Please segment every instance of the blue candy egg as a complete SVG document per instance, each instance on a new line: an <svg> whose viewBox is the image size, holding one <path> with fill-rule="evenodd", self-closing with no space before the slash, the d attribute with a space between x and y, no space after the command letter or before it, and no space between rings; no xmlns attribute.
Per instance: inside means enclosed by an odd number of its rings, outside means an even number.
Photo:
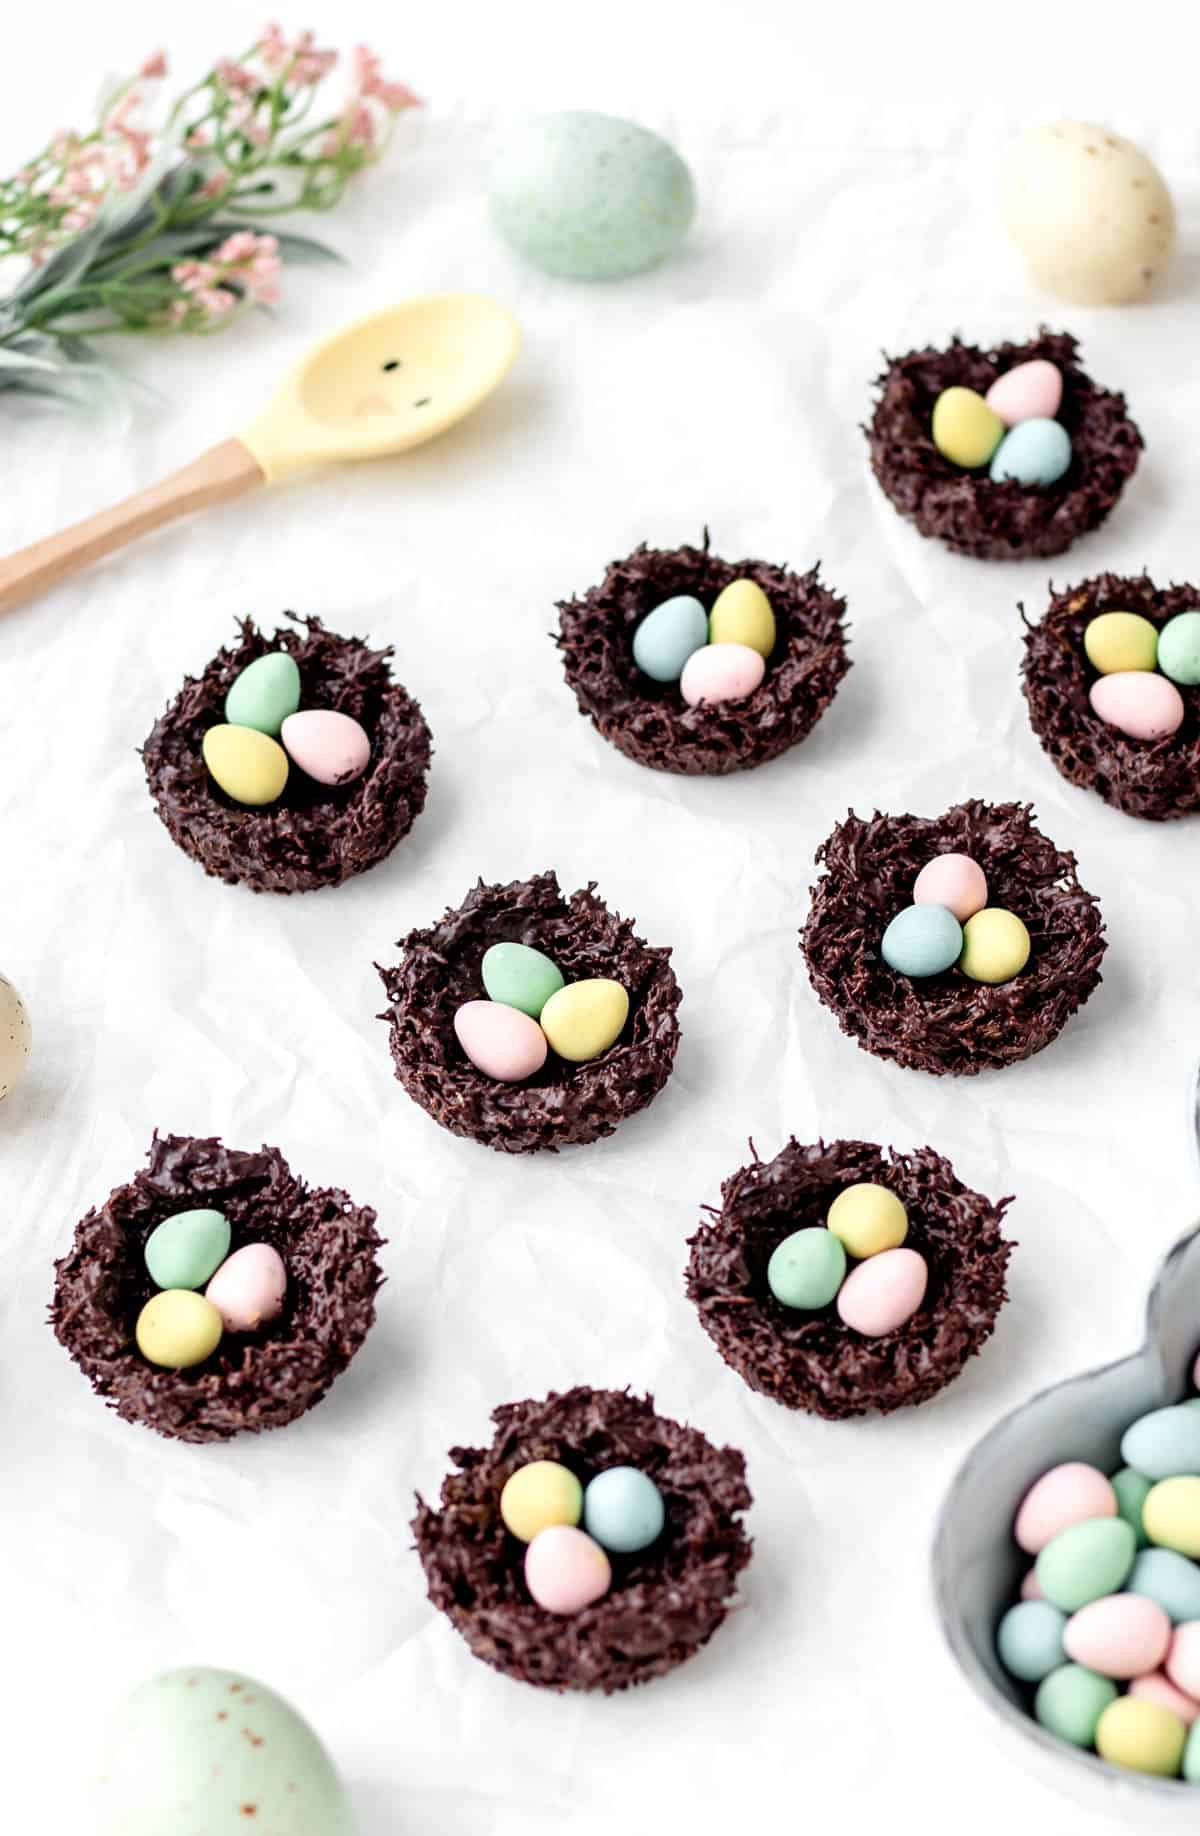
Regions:
<svg viewBox="0 0 1200 1836"><path fill-rule="evenodd" d="M881 951L884 961L898 973L915 978L928 977L944 972L956 963L963 949L963 933L959 922L948 908L933 903L906 907L889 924L883 936Z"/></svg>
<svg viewBox="0 0 1200 1836"><path fill-rule="evenodd" d="M1068 1616L1047 1601L1024 1601L1010 1608L1001 1620L997 1632L997 1652L1004 1667L1010 1674L1026 1682L1039 1682L1065 1662L1063 1635Z"/></svg>
<svg viewBox="0 0 1200 1836"><path fill-rule="evenodd" d="M1024 485L1051 485L1066 473L1071 462L1072 452L1070 437L1060 421L1044 418L1031 418L1012 427L1002 440L991 462L990 476L993 481L1015 481Z"/></svg>
<svg viewBox="0 0 1200 1836"><path fill-rule="evenodd" d="M693 596L681 595L664 601L644 618L636 628L633 640L633 655L638 668L657 682L677 682L690 656L708 642L708 617L700 601Z"/></svg>
<svg viewBox="0 0 1200 1836"><path fill-rule="evenodd" d="M1182 1554L1168 1548L1146 1548L1139 1553L1125 1585L1126 1591L1154 1600L1174 1623L1200 1619L1200 1566Z"/></svg>
<svg viewBox="0 0 1200 1836"><path fill-rule="evenodd" d="M1200 1474L1200 1412L1185 1405L1176 1405L1158 1409L1138 1418L1124 1433L1121 1443L1121 1454L1124 1464L1146 1477L1156 1481L1176 1476Z"/></svg>
<svg viewBox="0 0 1200 1836"><path fill-rule="evenodd" d="M661 1493L653 1481L637 1468L621 1466L606 1470L591 1480L584 1492L583 1521L586 1532L605 1549L618 1553L632 1553L648 1547L663 1533L665 1510Z"/></svg>

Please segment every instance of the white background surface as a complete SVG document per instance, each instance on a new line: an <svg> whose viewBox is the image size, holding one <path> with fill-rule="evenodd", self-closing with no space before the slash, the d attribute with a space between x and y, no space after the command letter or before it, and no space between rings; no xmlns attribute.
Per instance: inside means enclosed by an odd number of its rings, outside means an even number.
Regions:
<svg viewBox="0 0 1200 1836"><path fill-rule="evenodd" d="M526 348L509 385L471 423L424 452L252 498L163 535L0 625L1 967L26 994L36 1034L30 1077L2 1112L1 1388L6 1796L14 1830L88 1832L75 1757L127 1685L181 1661L240 1667L285 1690L317 1724L351 1783L365 1834L716 1831L782 1817L856 1833L917 1817L928 1831L1006 1832L1014 1819L1080 1836L1095 1820L1026 1779L957 1680L930 1615L926 1568L933 1515L954 1466L987 1424L1042 1384L1134 1344L1156 1260L1198 1209L1184 1098L1200 1037L1194 910L1200 827L1138 825L1060 781L1031 737L1018 688L1019 598L1036 615L1048 588L1108 567L1196 579L1197 130L1163 101L1186 74L1164 5L1106 39L1104 9L1006 10L987 49L941 33L941 9L891 10L878 35L852 7L813 29L798 9L701 5L404 9L359 3L328 10L321 40L369 37L433 105L339 214L317 225L353 266L294 275L279 313L210 342L128 347L128 362L161 396L100 430L0 400L2 545L12 548L151 480L237 427L311 334L397 296L445 287L491 289L521 316ZM635 1385L748 1455L756 1549L740 1608L702 1656L660 1684L610 1701L547 1697L491 1674L427 1605L407 1529L414 1487L436 1492L451 1443L486 1438L492 1405L576 1381ZM340 1184L379 1210L389 1280L369 1343L323 1406L284 1433L201 1450L163 1442L108 1415L43 1324L53 1270L78 1217L139 1165L154 1127L278 1145L309 1182ZM752 1136L768 1155L792 1132L937 1146L975 1186L1014 1195L1012 1299L984 1356L934 1405L881 1423L822 1425L755 1398L720 1364L681 1293L685 1238ZM932 813L964 795L1028 798L1102 900L1111 938L1103 988L1044 1056L992 1078L944 1084L874 1062L845 1040L811 994L796 947L817 843L849 806ZM508 1161L437 1130L392 1082L373 961L469 887L554 865L568 890L589 878L656 943L672 943L685 996L677 1071L657 1103L609 1142L561 1156ZM269 626L286 605L396 647L398 673L424 705L437 745L426 814L390 862L332 894L271 900L209 882L169 841L149 806L136 749L165 702L250 613ZM624 762L576 713L550 640L554 604L636 543L694 540L707 520L718 551L822 566L850 603L854 668L814 738L773 767L724 782L659 778ZM1149 450L1109 527L1055 565L979 566L922 543L877 496L859 433L881 347L1027 335L1041 317L1079 333L1091 371L1127 392ZM577 287L521 271L488 229L482 189L490 134L506 113L529 104L625 109L671 134L695 170L702 210L684 254L659 273L611 287ZM994 220L993 173L1011 132L1038 114L1103 112L1161 158L1185 214L1185 246L1166 292L1148 308L1091 313L1034 299ZM49 9L22 18L5 77L0 147L7 167L166 34L178 73L252 38L258 9L215 1L175 19L141 0L65 22Z"/></svg>

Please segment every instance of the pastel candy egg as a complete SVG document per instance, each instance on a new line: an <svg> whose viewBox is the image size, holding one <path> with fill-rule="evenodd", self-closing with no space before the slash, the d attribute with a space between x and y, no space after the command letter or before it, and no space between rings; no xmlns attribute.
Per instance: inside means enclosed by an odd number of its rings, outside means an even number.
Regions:
<svg viewBox="0 0 1200 1836"><path fill-rule="evenodd" d="M892 919L884 933L881 945L882 958L895 972L914 978L922 978L939 974L952 967L960 955L963 945L962 928L953 913L943 906L932 904L915 904L902 910Z"/></svg>
<svg viewBox="0 0 1200 1836"><path fill-rule="evenodd" d="M31 1028L26 1008L16 988L0 974L0 1100L6 1098L16 1087L24 1073L31 1047Z"/></svg>
<svg viewBox="0 0 1200 1836"><path fill-rule="evenodd" d="M903 1245L908 1232L908 1219L905 1205L890 1188L873 1182L860 1182L841 1189L830 1205L827 1217L828 1231L841 1240L849 1256L864 1259Z"/></svg>
<svg viewBox="0 0 1200 1836"><path fill-rule="evenodd" d="M1148 1598L1125 1593L1094 1599L1069 1618L1063 1636L1063 1645L1068 1658L1105 1676L1125 1681L1154 1669L1162 1662L1171 1643L1171 1622L1160 1606Z"/></svg>
<svg viewBox="0 0 1200 1836"><path fill-rule="evenodd" d="M826 1228L817 1226L793 1232L776 1246L768 1262L767 1282L771 1292L782 1305L795 1309L813 1311L826 1307L835 1297L846 1275L847 1259L842 1242Z"/></svg>
<svg viewBox="0 0 1200 1836"><path fill-rule="evenodd" d="M609 978L592 978L569 984L550 997L542 1011L541 1026L550 1045L561 1058L576 1063L591 1061L607 1051L618 1039L626 1023L629 1011L629 996L621 984Z"/></svg>
<svg viewBox="0 0 1200 1836"><path fill-rule="evenodd" d="M229 1253L231 1230L229 1223L219 1209L195 1208L177 1213L160 1224L152 1231L145 1244L144 1257L151 1278L159 1289L200 1289L216 1271Z"/></svg>
<svg viewBox="0 0 1200 1836"><path fill-rule="evenodd" d="M1097 716L1132 739L1157 741L1175 734L1183 720L1185 711L1179 689L1164 676L1153 672L1129 671L1100 677L1092 684L1089 694L1090 705Z"/></svg>
<svg viewBox="0 0 1200 1836"><path fill-rule="evenodd" d="M547 1053L547 1038L538 1023L516 1008L492 1001L474 1000L460 1006L454 1016L454 1029L461 1047L472 1064L486 1075L503 1082L520 1082L535 1074L544 1064Z"/></svg>
<svg viewBox="0 0 1200 1836"><path fill-rule="evenodd" d="M575 1615L605 1595L611 1584L611 1565L603 1549L583 1531L562 1524L543 1529L527 1547L524 1568L526 1584L535 1602L545 1610L558 1615Z"/></svg>
<svg viewBox="0 0 1200 1836"><path fill-rule="evenodd" d="M985 906L987 901L987 881L982 869L969 857L960 853L947 853L935 857L922 868L914 884L913 899L916 905L940 905L949 910L961 924Z"/></svg>
<svg viewBox="0 0 1200 1836"><path fill-rule="evenodd" d="M1200 685L1200 611L1194 610L1177 614L1163 626L1158 639L1158 666L1173 682L1186 686Z"/></svg>
<svg viewBox="0 0 1200 1836"><path fill-rule="evenodd" d="M1016 915L1002 909L988 907L974 914L963 927L963 946L958 966L969 979L991 985L1003 984L1013 979L1027 964L1031 949L1031 941L1027 928Z"/></svg>
<svg viewBox="0 0 1200 1836"><path fill-rule="evenodd" d="M225 1330L240 1333L253 1332L276 1319L282 1313L287 1287L287 1272L282 1258L274 1247L264 1243L251 1243L242 1247L225 1261L210 1280L205 1291L206 1297L220 1313Z"/></svg>
<svg viewBox="0 0 1200 1836"><path fill-rule="evenodd" d="M1022 1601L1039 1601L1045 1599L1038 1581L1035 1568L1031 1568L1025 1575L1022 1581L1020 1589L1020 1597Z"/></svg>
<svg viewBox="0 0 1200 1836"><path fill-rule="evenodd" d="M1157 630L1152 623L1139 615L1120 611L1101 613L1089 621L1084 633L1084 647L1087 658L1101 675L1131 671L1152 671L1156 668L1159 638Z"/></svg>
<svg viewBox="0 0 1200 1836"><path fill-rule="evenodd" d="M1194 1698L1200 1697L1200 1621L1187 1621L1175 1628L1165 1660L1164 1668L1169 1679L1175 1686Z"/></svg>
<svg viewBox="0 0 1200 1836"><path fill-rule="evenodd" d="M1153 1483L1132 1469L1124 1468L1112 1476L1111 1483L1117 1498L1118 1512L1134 1529L1139 1548L1144 1547L1148 1540L1143 1526L1142 1515L1145 1500Z"/></svg>
<svg viewBox="0 0 1200 1836"><path fill-rule="evenodd" d="M1117 1516L1117 1500L1112 1484L1099 1470L1082 1462L1067 1462L1050 1469L1038 1479L1026 1494L1018 1510L1014 1524L1014 1537L1019 1546L1028 1553L1036 1555L1064 1530L1088 1519Z"/></svg>
<svg viewBox="0 0 1200 1836"><path fill-rule="evenodd" d="M1038 1553L1036 1574L1046 1599L1070 1615L1097 1598L1115 1592L1124 1585L1133 1564L1136 1543L1131 1527L1118 1517L1104 1517L1074 1524L1060 1532Z"/></svg>
<svg viewBox="0 0 1200 1836"><path fill-rule="evenodd" d="M577 1476L559 1462L540 1460L524 1464L513 1472L502 1489L500 1500L501 1517L509 1531L521 1541L529 1543L542 1531L551 1526L573 1526L579 1524L583 1507L583 1488Z"/></svg>
<svg viewBox="0 0 1200 1836"><path fill-rule="evenodd" d="M664 601L643 618L633 634L633 656L638 669L657 682L678 681L690 657L708 643L708 620L703 606L697 598L689 595L680 595Z"/></svg>
<svg viewBox="0 0 1200 1836"><path fill-rule="evenodd" d="M986 403L1007 427L1031 418L1053 418L1058 414L1063 392L1063 377L1057 366L1045 359L1032 359L1014 366L999 377L988 390L984 398Z"/></svg>
<svg viewBox="0 0 1200 1836"><path fill-rule="evenodd" d="M1193 1559L1200 1558L1200 1476L1177 1476L1160 1481L1152 1486L1143 1506L1143 1525L1146 1534L1152 1544L1174 1550Z"/></svg>
<svg viewBox="0 0 1200 1836"><path fill-rule="evenodd" d="M353 781L363 774L370 759L370 741L363 727L350 716L335 710L310 709L291 714L283 723L281 733L283 744L291 758L311 779L328 786L339 786Z"/></svg>
<svg viewBox="0 0 1200 1836"><path fill-rule="evenodd" d="M1058 481L1070 468L1072 453L1070 437L1065 427L1055 419L1037 418L1022 421L1008 431L992 458L989 475L994 482L1013 481L1025 486L1049 486Z"/></svg>
<svg viewBox="0 0 1200 1836"><path fill-rule="evenodd" d="M1034 1713L1038 1722L1057 1737L1081 1749L1093 1746L1097 1724L1102 1713L1118 1696L1116 1684L1083 1667L1069 1663L1050 1674L1039 1686L1035 1699Z"/></svg>
<svg viewBox="0 0 1200 1836"><path fill-rule="evenodd" d="M1155 1701L1178 1717L1189 1729L1200 1713L1200 1704L1174 1686L1160 1670L1137 1678L1130 1683L1129 1694L1134 1697Z"/></svg>
<svg viewBox="0 0 1200 1836"><path fill-rule="evenodd" d="M1182 1769L1184 1778L1190 1783L1200 1782L1200 1729L1194 1722L1187 1738Z"/></svg>
<svg viewBox="0 0 1200 1836"><path fill-rule="evenodd" d="M272 652L257 658L238 674L227 693L224 709L226 722L255 729L276 738L286 718L299 708L301 693L300 672L294 658L286 652Z"/></svg>
<svg viewBox="0 0 1200 1836"><path fill-rule="evenodd" d="M173 1289L157 1293L142 1308L136 1324L136 1342L143 1356L157 1366L177 1370L187 1369L204 1362L218 1348L223 1330L220 1313L205 1297L191 1290Z"/></svg>
<svg viewBox="0 0 1200 1836"><path fill-rule="evenodd" d="M1046 1601L1026 1601L1012 1607L1004 1615L997 1630L997 1652L1006 1670L1024 1682L1038 1682L1064 1663L1063 1631L1067 1623L1066 1616Z"/></svg>
<svg viewBox="0 0 1200 1836"><path fill-rule="evenodd" d="M650 1547L662 1533L665 1522L665 1508L660 1490L649 1476L636 1468L626 1465L605 1470L591 1480L584 1493L583 1520L587 1533L605 1549L626 1555Z"/></svg>
<svg viewBox="0 0 1200 1836"><path fill-rule="evenodd" d="M1200 1567L1178 1552L1164 1548L1144 1548L1138 1554L1126 1584L1128 1591L1154 1600L1175 1623L1200 1619Z"/></svg>
<svg viewBox="0 0 1200 1836"><path fill-rule="evenodd" d="M550 958L533 947L518 942L501 942L490 947L483 956L481 970L483 984L490 1000L516 1008L536 1021L549 998L564 986L564 977Z"/></svg>
<svg viewBox="0 0 1200 1836"><path fill-rule="evenodd" d="M969 470L988 463L1004 436L1004 422L977 391L953 385L938 396L932 414L932 439L939 452L953 464Z"/></svg>
<svg viewBox="0 0 1200 1836"><path fill-rule="evenodd" d="M1177 1716L1157 1702L1130 1694L1119 1698L1103 1711L1096 1726L1095 1745L1100 1756L1115 1765L1158 1776L1175 1777L1180 1771L1187 1734L1184 1724Z"/></svg>
<svg viewBox="0 0 1200 1836"><path fill-rule="evenodd" d="M1121 1442L1121 1456L1127 1465L1151 1480L1159 1480L1182 1474L1200 1474L1200 1412L1180 1404L1158 1409L1140 1417L1126 1429Z"/></svg>
<svg viewBox="0 0 1200 1836"><path fill-rule="evenodd" d="M729 583L719 594L713 604L709 618L709 639L712 644L730 643L743 645L768 658L776 643L776 623L769 599L757 582L747 578L739 578Z"/></svg>
<svg viewBox="0 0 1200 1836"><path fill-rule="evenodd" d="M692 707L746 699L760 687L765 671L764 658L759 652L743 644L722 642L710 644L692 654L685 665L679 682L683 699Z"/></svg>
<svg viewBox="0 0 1200 1836"><path fill-rule="evenodd" d="M837 1296L837 1312L846 1326L868 1337L882 1337L903 1325L918 1311L927 1288L928 1270L923 1256L905 1247L882 1252L859 1264L848 1276Z"/></svg>
<svg viewBox="0 0 1200 1836"><path fill-rule="evenodd" d="M233 801L249 807L262 807L277 800L286 785L289 768L287 755L276 740L252 728L232 725L217 725L206 731L202 743L202 754L206 767L217 784Z"/></svg>

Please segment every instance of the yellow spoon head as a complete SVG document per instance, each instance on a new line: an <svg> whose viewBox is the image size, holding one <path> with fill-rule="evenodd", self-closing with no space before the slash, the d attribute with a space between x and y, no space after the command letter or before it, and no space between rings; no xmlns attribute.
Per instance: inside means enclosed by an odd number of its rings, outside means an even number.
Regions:
<svg viewBox="0 0 1200 1836"><path fill-rule="evenodd" d="M473 410L501 381L515 360L519 342L517 323L507 309L483 295L449 294L411 301L370 315L321 340L298 361L262 414L239 435L271 483L289 472L311 464L370 458L405 450L437 436Z"/></svg>

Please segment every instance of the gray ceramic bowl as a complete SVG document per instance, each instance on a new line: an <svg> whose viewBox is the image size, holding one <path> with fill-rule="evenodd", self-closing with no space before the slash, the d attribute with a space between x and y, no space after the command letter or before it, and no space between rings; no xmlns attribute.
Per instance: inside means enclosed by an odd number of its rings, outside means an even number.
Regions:
<svg viewBox="0 0 1200 1836"><path fill-rule="evenodd" d="M1139 1415L1182 1398L1189 1390L1190 1369L1200 1343L1200 1231L1200 1227L1179 1240L1167 1256L1149 1297L1145 1344L1133 1355L1047 1389L1002 1419L974 1448L953 1480L940 1514L933 1553L933 1584L938 1611L951 1651L975 1692L1021 1745L1026 1765L1036 1766L1044 1781L1140 1828L1200 1829L1200 1786L1148 1777L1115 1767L1048 1734L1028 1715L1016 1686L999 1665L994 1648L995 1625L1015 1597L1029 1561L1011 1539L1011 1524L1022 1495L1045 1470L1067 1459L1089 1461L1108 1473L1121 1466L1119 1443L1124 1429Z"/></svg>

